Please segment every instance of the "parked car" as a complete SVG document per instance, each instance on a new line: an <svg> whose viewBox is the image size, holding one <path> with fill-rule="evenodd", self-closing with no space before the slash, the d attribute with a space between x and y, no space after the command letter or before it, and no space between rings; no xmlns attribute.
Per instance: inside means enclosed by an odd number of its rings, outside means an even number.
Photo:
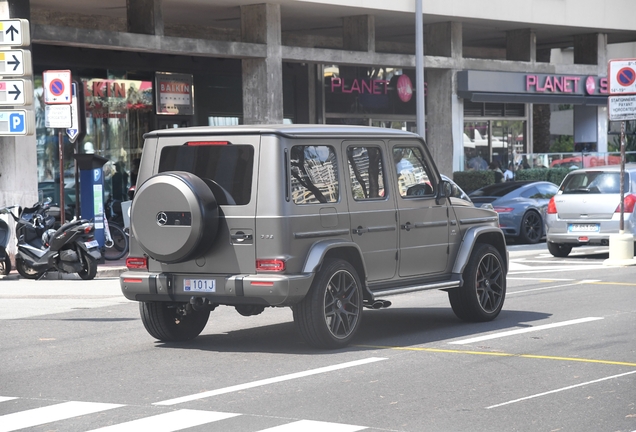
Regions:
<svg viewBox="0 0 636 432"><path fill-rule="evenodd" d="M543 181L516 181L491 184L468 194L475 205L481 207L491 206L499 215L499 224L506 236L517 239L525 243L534 244L538 243L545 235L544 224L545 211L549 201L557 192L558 188L554 183Z"/></svg>
<svg viewBox="0 0 636 432"><path fill-rule="evenodd" d="M119 277L124 297L140 302L141 320L150 335L162 341L183 341L195 338L205 327L211 311L220 306L230 306L243 316L257 315L269 307L291 307L297 330L309 345L321 348L338 348L348 345L361 325L363 307L377 309L391 306L386 296L435 289L447 290L453 312L464 321L490 321L500 313L505 296L508 263L504 237L494 211L475 207L441 177L424 142L418 135L393 129L314 125L258 125L216 128L204 127L161 130L146 134L137 189L132 201L129 270Z"/></svg>
<svg viewBox="0 0 636 432"><path fill-rule="evenodd" d="M567 257L573 247L584 245L609 245L609 235L619 233L620 217L620 165L575 170L569 173L562 182L557 193L548 204L546 221L547 229L546 241L548 249L554 257ZM624 232L636 234L636 216L634 216L634 207L636 203L636 164L626 164L624 176Z"/></svg>

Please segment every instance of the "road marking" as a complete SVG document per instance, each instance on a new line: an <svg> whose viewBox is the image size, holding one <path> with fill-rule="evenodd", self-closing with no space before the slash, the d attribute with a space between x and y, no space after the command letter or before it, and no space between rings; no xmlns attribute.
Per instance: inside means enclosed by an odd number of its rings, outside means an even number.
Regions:
<svg viewBox="0 0 636 432"><path fill-rule="evenodd" d="M546 282L567 281L573 281L577 279L567 278L548 278L550 279L543 278L523 277L507 277L508 280L534 280L542 282Z"/></svg>
<svg viewBox="0 0 636 432"><path fill-rule="evenodd" d="M108 410L124 406L119 404L102 403L82 402L72 401L59 404L28 410L0 416L0 432L7 432L67 419L74 417Z"/></svg>
<svg viewBox="0 0 636 432"><path fill-rule="evenodd" d="M547 268L541 267L532 267L533 270L521 271L515 271L507 274L510 275L531 274L540 273L544 273L557 271L561 272L566 271L580 271L582 266L568 266L566 267L551 267ZM585 266L585 270L598 269L604 268L607 269L619 267L619 266L593 265L588 265L590 266Z"/></svg>
<svg viewBox="0 0 636 432"><path fill-rule="evenodd" d="M17 399L17 397L4 397L0 396L0 402L1 402Z"/></svg>
<svg viewBox="0 0 636 432"><path fill-rule="evenodd" d="M307 420L303 420L263 430L259 432L295 432L299 431L308 432L322 432L326 431L333 432L354 432L369 429L366 427L342 424Z"/></svg>
<svg viewBox="0 0 636 432"><path fill-rule="evenodd" d="M523 293L538 291L553 289L563 287L578 285L582 284L584 282L578 281L577 282L566 284L556 285L547 287L535 288L525 290L513 291L508 291L506 292L506 296Z"/></svg>
<svg viewBox="0 0 636 432"><path fill-rule="evenodd" d="M153 405L173 405L181 403L238 391L281 382L333 371L362 365L384 360L388 358L381 358L373 357L364 359L315 369L256 381L252 382L228 387L181 397L153 403Z"/></svg>
<svg viewBox="0 0 636 432"><path fill-rule="evenodd" d="M241 414L184 409L162 414L92 430L89 432L127 432L142 431L165 432L171 432L206 424L238 416Z"/></svg>
<svg viewBox="0 0 636 432"><path fill-rule="evenodd" d="M494 405L485 408L490 409L499 407L523 401L543 396L560 392L596 383L625 376L630 375L636 373L636 371L633 371L625 373L611 376L599 379L578 384L566 387L525 397Z"/></svg>
<svg viewBox="0 0 636 432"><path fill-rule="evenodd" d="M542 325L518 329L481 336L457 341L449 342L449 344L455 344L460 345L473 343L504 337L527 333L565 326L578 324L604 319L603 317L589 317Z"/></svg>
<svg viewBox="0 0 636 432"><path fill-rule="evenodd" d="M354 345L358 347L370 349L382 349L408 351L416 351L438 353L461 354L477 355L501 357L512 357L533 359L566 361L621 366L636 367L636 363L605 360L551 356L524 354L507 353L503 352L481 351L465 350L443 349L436 348L414 347L381 346L365 345Z"/></svg>

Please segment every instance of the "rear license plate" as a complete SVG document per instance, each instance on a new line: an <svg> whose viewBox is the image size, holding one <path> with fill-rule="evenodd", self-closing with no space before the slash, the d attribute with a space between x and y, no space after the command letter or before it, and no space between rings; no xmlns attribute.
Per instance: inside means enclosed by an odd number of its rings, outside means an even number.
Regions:
<svg viewBox="0 0 636 432"><path fill-rule="evenodd" d="M599 230L599 225L597 224L569 224L568 227L568 232L598 232Z"/></svg>
<svg viewBox="0 0 636 432"><path fill-rule="evenodd" d="M90 249L90 248L94 248L99 246L99 245L98 241L94 240L87 242L85 242L85 246Z"/></svg>
<svg viewBox="0 0 636 432"><path fill-rule="evenodd" d="M215 292L215 279L184 279L184 291L189 292Z"/></svg>

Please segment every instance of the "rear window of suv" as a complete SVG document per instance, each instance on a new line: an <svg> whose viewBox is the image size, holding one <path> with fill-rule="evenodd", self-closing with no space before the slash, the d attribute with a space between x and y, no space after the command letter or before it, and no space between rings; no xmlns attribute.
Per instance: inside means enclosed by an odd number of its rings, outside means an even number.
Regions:
<svg viewBox="0 0 636 432"><path fill-rule="evenodd" d="M562 193L567 194L616 194L620 193L620 172L586 171L588 172L573 173L567 176L561 187ZM629 178L628 173L624 173L624 178L625 192L629 192Z"/></svg>
<svg viewBox="0 0 636 432"><path fill-rule="evenodd" d="M192 173L202 179L211 188L219 205L246 205L250 202L254 159L254 148L250 145L237 145L222 143L196 143L196 145L186 143L181 146L170 146L162 149L159 164L159 172L174 171L184 171Z"/></svg>

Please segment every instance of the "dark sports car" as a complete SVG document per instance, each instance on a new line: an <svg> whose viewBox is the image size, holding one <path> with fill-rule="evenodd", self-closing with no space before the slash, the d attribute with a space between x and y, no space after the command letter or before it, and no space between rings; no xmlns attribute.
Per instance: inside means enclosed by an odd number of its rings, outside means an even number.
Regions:
<svg viewBox="0 0 636 432"><path fill-rule="evenodd" d="M492 207L499 215L499 223L506 236L517 239L522 242L533 244L539 242L545 235L544 215L550 198L558 192L558 186L550 182L542 181L517 181L491 184L468 194L476 207Z"/></svg>

